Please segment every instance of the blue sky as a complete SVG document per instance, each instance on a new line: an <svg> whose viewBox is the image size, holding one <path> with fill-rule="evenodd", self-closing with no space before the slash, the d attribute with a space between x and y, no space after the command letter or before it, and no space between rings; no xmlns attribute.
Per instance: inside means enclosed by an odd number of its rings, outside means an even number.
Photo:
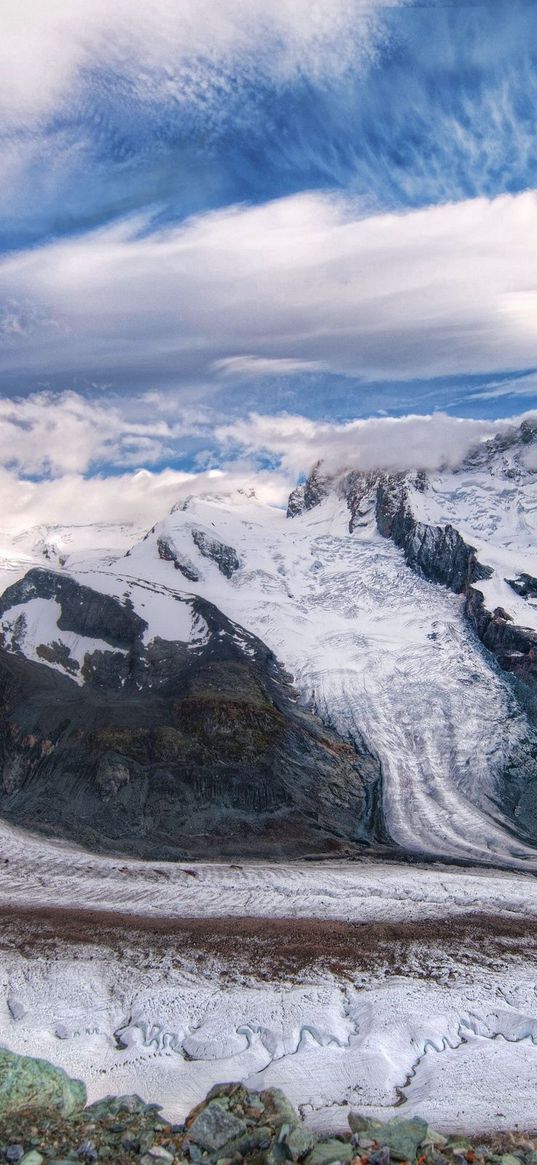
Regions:
<svg viewBox="0 0 537 1165"><path fill-rule="evenodd" d="M54 0L5 0L0 22L0 158L4 177L0 201L0 392L30 442L37 440L26 402L36 399L61 418L74 394L105 421L111 408L141 427L130 454L102 450L80 472L118 474L136 461L155 470L219 464L218 426L256 414L290 414L333 425L364 417L444 413L463 418L504 418L536 407L537 370L537 5L509 0L382 3L378 0L156 0L150 8L139 0ZM157 406L182 436L160 441L150 431ZM25 475L32 457L1 461L7 473Z"/></svg>

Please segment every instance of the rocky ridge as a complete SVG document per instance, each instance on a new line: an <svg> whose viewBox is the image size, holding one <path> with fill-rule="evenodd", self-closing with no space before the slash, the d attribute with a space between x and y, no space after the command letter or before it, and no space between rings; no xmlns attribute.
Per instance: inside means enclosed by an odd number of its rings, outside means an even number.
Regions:
<svg viewBox="0 0 537 1165"><path fill-rule="evenodd" d="M415 473L350 471L334 476L323 474L322 463L317 463L306 482L291 493L286 516L292 518L319 505L331 489L336 489L345 500L349 509L349 532L368 521L373 513L378 532L402 550L406 563L420 576L465 597L465 612L484 645L494 656L502 669L512 674L533 690L537 690L537 630L513 622L513 617L501 605L488 610L483 592L477 584L492 577L494 570L478 558L478 552L450 522L437 526L423 521L415 514L412 495L425 493L429 487L429 477L423 470ZM523 455L537 442L537 425L525 421L515 430L486 442L467 457L460 467L460 474L483 467L491 469L500 458L501 470L508 479L520 480L527 473ZM505 577L505 582L518 594L527 599L537 596L537 579L522 570L515 579Z"/></svg>
<svg viewBox="0 0 537 1165"><path fill-rule="evenodd" d="M7 590L0 601L0 617L11 631L0 650L0 813L10 821L87 844L96 849L128 852L155 859L345 852L348 846L378 837L379 765L364 749L362 755L299 703L287 675L263 642L231 621L210 603L194 595L166 596L171 638L148 637L148 624L128 597L122 600L92 589L63 574L36 568ZM26 626L36 601L53 612L57 634L66 632L91 645L79 662L60 638L36 644L34 660L24 653ZM172 637L175 613L193 623L190 643Z"/></svg>
<svg viewBox="0 0 537 1165"><path fill-rule="evenodd" d="M280 1165L297 1161L309 1165L386 1165L403 1162L421 1165L537 1165L535 1143L527 1137L498 1136L474 1143L459 1134L448 1138L435 1131L421 1117L395 1118L385 1123L349 1111L349 1135L322 1137L310 1131L279 1088L256 1092L239 1083L216 1085L180 1126L168 1123L160 1114L158 1105L145 1103L139 1096L109 1096L86 1107L85 1087L49 1064L3 1051L0 1055L0 1158L15 1165L67 1165L74 1162L113 1162L117 1165L159 1165Z"/></svg>

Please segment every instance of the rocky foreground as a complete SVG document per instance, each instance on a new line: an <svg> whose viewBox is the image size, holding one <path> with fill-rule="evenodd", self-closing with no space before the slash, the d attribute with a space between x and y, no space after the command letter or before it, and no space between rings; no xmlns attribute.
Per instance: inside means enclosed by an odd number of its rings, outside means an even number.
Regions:
<svg viewBox="0 0 537 1165"><path fill-rule="evenodd" d="M537 1165L537 1144L529 1136L484 1136L473 1142L459 1135L445 1138L419 1117L395 1118L384 1124L350 1110L348 1136L322 1138L309 1131L280 1089L252 1092L239 1083L217 1084L181 1125L170 1124L160 1116L158 1105L146 1103L135 1095L106 1098L86 1107L86 1086L45 1061L21 1056L0 1048L0 1159L18 1165L65 1165L69 1162L87 1163L105 1161L125 1165L130 1162L146 1165L182 1163L186 1165L284 1165L285 1161L313 1165L388 1165L392 1162L422 1165L475 1165L491 1162L495 1165Z"/></svg>

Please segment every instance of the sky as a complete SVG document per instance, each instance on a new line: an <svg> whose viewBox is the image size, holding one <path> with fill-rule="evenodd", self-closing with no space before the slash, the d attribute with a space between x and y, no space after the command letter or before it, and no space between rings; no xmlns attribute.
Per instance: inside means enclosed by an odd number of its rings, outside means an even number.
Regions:
<svg viewBox="0 0 537 1165"><path fill-rule="evenodd" d="M217 474L225 482L252 481L270 499L280 499L317 456L391 465L411 459L423 467L459 456L469 443L537 407L537 6L533 0L154 0L2 0L0 21L0 507L10 521L25 525L81 513L156 517L178 491L202 487Z"/></svg>

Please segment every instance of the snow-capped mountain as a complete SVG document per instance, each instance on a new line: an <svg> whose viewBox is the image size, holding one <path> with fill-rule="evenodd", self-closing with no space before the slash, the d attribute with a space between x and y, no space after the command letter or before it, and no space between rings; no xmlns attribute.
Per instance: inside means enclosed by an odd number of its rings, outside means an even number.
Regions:
<svg viewBox="0 0 537 1165"><path fill-rule="evenodd" d="M2 813L19 822L141 852L189 853L209 843L213 852L316 852L369 843L415 855L537 868L537 733L534 714L537 640L537 442L535 428L527 424L482 445L455 470L406 474L349 470L327 477L320 466L291 495L287 512L260 502L251 491L186 499L124 554L76 555L53 569L35 569L6 591L1 602L4 738Z"/></svg>

